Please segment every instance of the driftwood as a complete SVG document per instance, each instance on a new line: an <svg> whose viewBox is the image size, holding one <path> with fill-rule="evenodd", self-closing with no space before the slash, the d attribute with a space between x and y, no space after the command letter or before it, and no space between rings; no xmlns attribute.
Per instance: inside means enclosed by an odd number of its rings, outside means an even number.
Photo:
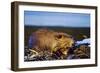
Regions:
<svg viewBox="0 0 100 73"><path fill-rule="evenodd" d="M54 51L52 55L50 54L44 54L44 56L38 55L38 53L35 54L37 54L37 58L36 56L34 57L32 57L32 53L36 51L32 50L26 50L25 54L26 53L27 53L25 57L25 61L38 61L51 60L56 60L67 59L65 60L70 59L85 59L90 58L90 47L87 45L82 44L82 45L75 46L70 49L67 56L66 55L62 55L62 54L59 50L55 52ZM26 49L27 49L27 48L26 47Z"/></svg>

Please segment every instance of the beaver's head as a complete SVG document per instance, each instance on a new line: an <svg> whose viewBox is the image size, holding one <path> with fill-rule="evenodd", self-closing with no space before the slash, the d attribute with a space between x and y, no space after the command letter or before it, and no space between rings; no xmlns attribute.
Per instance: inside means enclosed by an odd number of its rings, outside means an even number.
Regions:
<svg viewBox="0 0 100 73"><path fill-rule="evenodd" d="M68 51L72 46L73 48L74 41L73 37L70 35L66 33L58 32L54 34L56 35L54 36L56 41L56 45L55 46L52 50L56 52L57 51L59 50L63 55L67 55Z"/></svg>

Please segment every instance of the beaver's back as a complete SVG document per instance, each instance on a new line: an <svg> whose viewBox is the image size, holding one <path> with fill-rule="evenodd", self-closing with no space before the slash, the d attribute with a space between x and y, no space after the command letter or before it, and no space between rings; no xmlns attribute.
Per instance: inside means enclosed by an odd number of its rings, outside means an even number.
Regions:
<svg viewBox="0 0 100 73"><path fill-rule="evenodd" d="M36 47L43 50L43 49L47 49L52 47L52 43L53 45L55 41L56 42L55 38L55 34L58 33L51 30L44 29L40 29L38 30L32 34L31 39L35 40L34 41L33 46L32 44L32 48L35 48Z"/></svg>

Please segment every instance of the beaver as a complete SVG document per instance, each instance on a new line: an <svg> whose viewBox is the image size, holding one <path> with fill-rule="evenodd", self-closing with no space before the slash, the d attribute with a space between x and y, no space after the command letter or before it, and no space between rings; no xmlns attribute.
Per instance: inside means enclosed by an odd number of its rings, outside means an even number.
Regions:
<svg viewBox="0 0 100 73"><path fill-rule="evenodd" d="M32 57L41 56L47 56L47 55L51 56L53 53L58 51L59 50L60 51L62 55L67 55L67 53L70 47L72 47L74 43L74 40L72 36L66 33L62 32L58 32L53 30L47 29L38 29L37 31L33 32L29 38L29 47L30 49L29 50L34 54L31 55L31 59Z"/></svg>

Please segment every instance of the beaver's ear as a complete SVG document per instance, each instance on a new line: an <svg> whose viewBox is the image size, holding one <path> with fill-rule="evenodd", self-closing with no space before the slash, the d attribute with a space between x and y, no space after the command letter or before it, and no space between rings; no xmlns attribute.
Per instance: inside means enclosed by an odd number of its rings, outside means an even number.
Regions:
<svg viewBox="0 0 100 73"><path fill-rule="evenodd" d="M55 35L56 40L57 39L61 39L63 36L60 34L56 34L58 35Z"/></svg>

